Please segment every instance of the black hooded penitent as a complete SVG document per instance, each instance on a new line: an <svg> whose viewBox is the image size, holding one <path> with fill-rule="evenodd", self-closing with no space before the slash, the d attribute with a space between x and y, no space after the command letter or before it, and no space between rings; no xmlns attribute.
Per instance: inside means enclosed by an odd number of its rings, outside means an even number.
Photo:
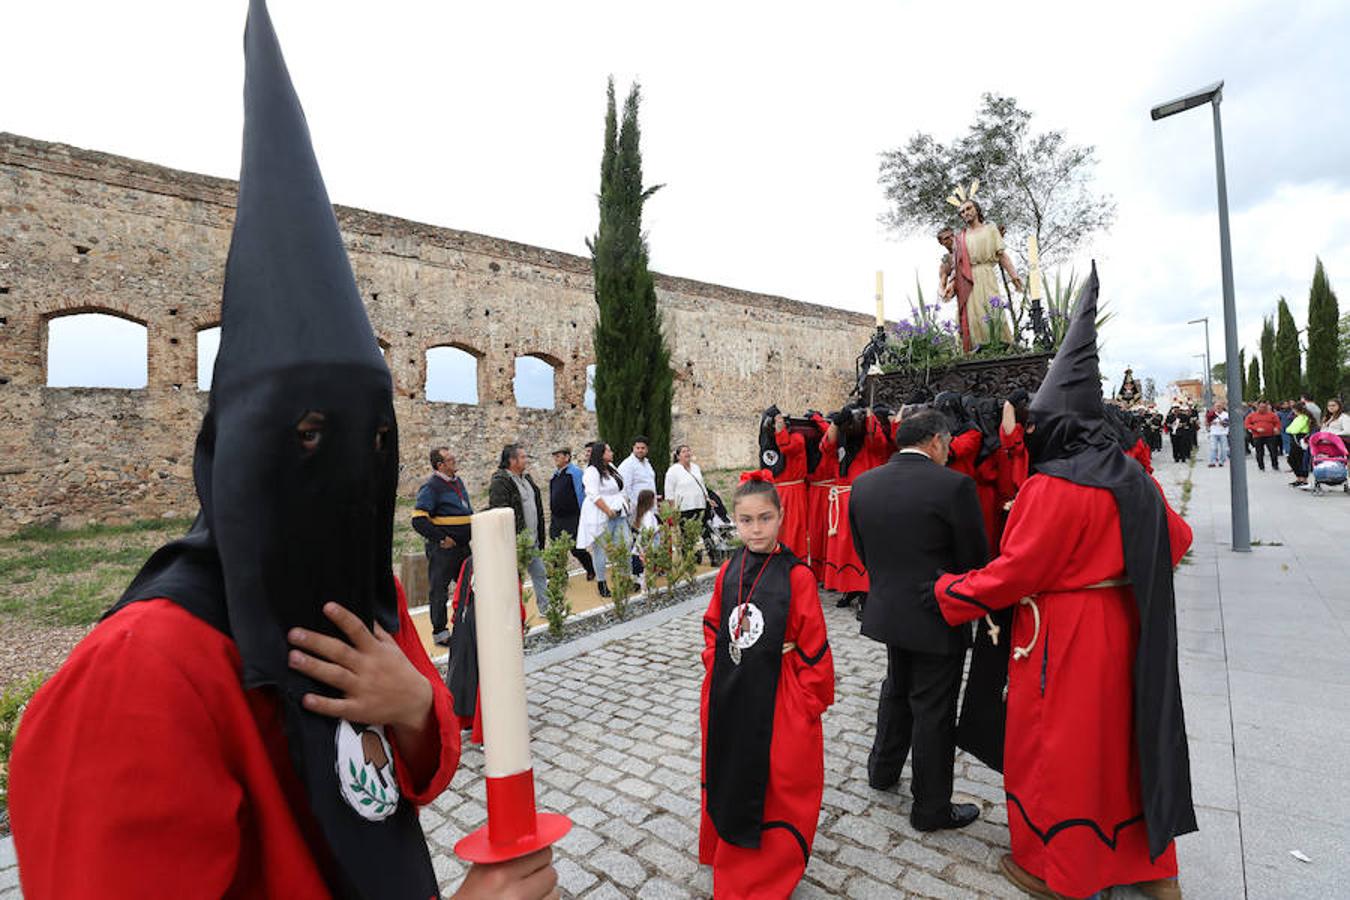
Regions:
<svg viewBox="0 0 1350 900"><path fill-rule="evenodd" d="M1112 492L1120 515L1125 566L1139 610L1140 636L1134 667L1134 729L1139 756L1142 794L1151 856L1156 860L1174 837L1197 830L1192 798L1188 750L1179 683L1174 587L1165 505L1157 486L1142 468L1123 454L1103 405L1096 337L1098 279L1094 263L1063 342L1029 408L1033 430L1027 436L1033 471Z"/></svg>
<svg viewBox="0 0 1350 900"><path fill-rule="evenodd" d="M777 405L772 405L763 411L760 423L758 440L759 446L759 458L761 467L770 471L774 477L780 477L785 468L786 461L783 455L778 449L776 439L775 419L781 413Z"/></svg>
<svg viewBox="0 0 1350 900"><path fill-rule="evenodd" d="M437 884L415 811L405 798L391 817L374 823L357 814L341 797L336 768L336 720L306 712L300 704L304 692L334 693L288 668L286 633L293 626L336 635L321 609L326 602L340 602L367 623L395 633L400 624L391 566L391 534L398 470L398 445L389 374L360 298L298 102L263 0L251 0L245 35L245 118L237 211L225 274L221 340L207 412L195 447L194 476L201 509L189 535L156 551L111 613L129 602L160 597L172 600L232 637L242 657L244 688L274 690L280 703L289 752L327 846L314 848L338 896L425 897L437 895Z"/></svg>

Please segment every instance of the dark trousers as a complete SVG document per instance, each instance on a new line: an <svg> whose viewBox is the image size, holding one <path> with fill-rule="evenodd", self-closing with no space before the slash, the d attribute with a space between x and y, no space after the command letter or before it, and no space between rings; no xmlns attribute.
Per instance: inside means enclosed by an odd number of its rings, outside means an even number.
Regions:
<svg viewBox="0 0 1350 900"><path fill-rule="evenodd" d="M550 539L556 539L566 530L575 540L579 527L579 515L569 517L554 515L550 521L549 534ZM570 553L583 568L588 577L593 577L595 573L592 557L586 549L574 547Z"/></svg>
<svg viewBox="0 0 1350 900"><path fill-rule="evenodd" d="M868 762L869 781L874 788L888 788L899 780L903 766L912 749L913 757L911 788L914 800L912 818L921 822L937 822L946 818L951 800L955 749L955 721L964 654L938 655L919 653L888 645L888 668L878 704L877 731Z"/></svg>
<svg viewBox="0 0 1350 900"><path fill-rule="evenodd" d="M1289 464L1297 479L1305 481L1308 476L1308 454L1297 437L1291 437L1287 456Z"/></svg>
<svg viewBox="0 0 1350 900"><path fill-rule="evenodd" d="M702 529L702 536L704 547L709 555L709 561L715 564L714 555L714 548L712 542L712 536L710 531L706 524L705 517L705 509L695 509L691 510L681 510L680 515L682 521L696 519L704 523Z"/></svg>
<svg viewBox="0 0 1350 900"><path fill-rule="evenodd" d="M1264 471L1265 465L1265 454L1269 453L1272 469L1279 471L1279 460L1282 446L1281 435L1268 435L1270 436L1257 437L1253 439L1258 468Z"/></svg>
<svg viewBox="0 0 1350 900"><path fill-rule="evenodd" d="M428 561L428 581L429 585L428 598L429 612L433 633L448 630L448 618L449 586L456 579L463 564L470 554L469 546L458 543L450 549L442 549L437 544L427 543L424 548Z"/></svg>

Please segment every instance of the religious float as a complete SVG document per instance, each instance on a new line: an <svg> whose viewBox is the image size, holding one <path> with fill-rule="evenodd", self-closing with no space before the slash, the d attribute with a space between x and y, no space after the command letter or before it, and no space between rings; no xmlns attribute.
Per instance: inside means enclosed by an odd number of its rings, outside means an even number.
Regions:
<svg viewBox="0 0 1350 900"><path fill-rule="evenodd" d="M921 284L917 284L917 299L910 298L911 316L895 323L885 321L882 276L877 272L877 324L875 333L856 359L852 400L868 405L883 403L896 409L907 403L922 402L943 391L1004 398L1019 388L1033 393L1039 386L1065 333L1078 287L1072 275L1065 284L1057 275L1052 287L1041 275L1036 238L1028 239L1028 279L1024 285L1006 251L1000 226L984 220L983 212L975 198L979 185L976 181L967 188L957 187L946 201L957 209L963 229L944 228L938 239L946 251L940 264L938 303L927 304ZM942 318L943 302L955 304L956 320Z"/></svg>

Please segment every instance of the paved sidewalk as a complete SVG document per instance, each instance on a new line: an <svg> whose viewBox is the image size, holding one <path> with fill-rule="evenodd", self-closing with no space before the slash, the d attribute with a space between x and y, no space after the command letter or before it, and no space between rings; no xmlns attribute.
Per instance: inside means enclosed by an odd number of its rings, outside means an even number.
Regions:
<svg viewBox="0 0 1350 900"><path fill-rule="evenodd" d="M1182 679L1201 832L1179 839L1182 881L1187 900L1348 896L1350 880L1350 770L1334 763L1350 739L1350 591L1345 588L1343 553L1350 535L1350 494L1316 498L1287 487L1288 476L1250 471L1254 537L1267 544L1237 555L1228 548L1227 470L1196 465L1187 517L1195 531L1195 550L1177 574ZM698 714L703 597L527 660L540 805L570 814L577 825L557 849L564 894L595 899L708 897L711 874L696 865L698 806ZM836 610L829 595L825 606L838 677L836 705L826 714L826 788L815 852L797 898L1021 897L996 874L996 860L1007 848L1006 816L999 776L963 755L957 756L956 799L981 805L982 820L962 831L919 835L908 826L908 771L898 793L875 792L866 785L865 764L874 726L875 698L884 673L884 648L860 637L851 611ZM464 871L450 850L457 839L485 822L481 751L469 749L451 790L422 813L443 888L452 889ZM0 840L0 899L18 895L11 842ZM1157 473L1175 507L1180 505L1187 468L1168 462ZM1293 858L1291 849L1309 856L1310 864Z"/></svg>
<svg viewBox="0 0 1350 900"><path fill-rule="evenodd" d="M1253 552L1231 552L1229 468L1206 468L1203 445L1193 475L1194 488L1187 517L1197 537L1191 563L1181 567L1177 577L1183 688L1201 833L1179 843L1187 898L1350 897L1350 769L1338 762L1350 742L1350 586L1345 577L1346 551L1350 544L1350 495L1338 491L1322 497L1288 487L1290 472L1260 472L1249 457L1248 472ZM1298 851L1312 860L1302 863L1289 851Z"/></svg>

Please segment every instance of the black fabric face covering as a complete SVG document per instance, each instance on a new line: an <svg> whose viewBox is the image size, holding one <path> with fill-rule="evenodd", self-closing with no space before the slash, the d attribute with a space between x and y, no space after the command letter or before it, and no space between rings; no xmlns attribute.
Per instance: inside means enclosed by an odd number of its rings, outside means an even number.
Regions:
<svg viewBox="0 0 1350 900"><path fill-rule="evenodd" d="M1140 639L1134 663L1134 732L1140 763L1141 789L1151 857L1157 859L1174 837L1197 830L1192 798L1188 748L1179 683L1174 587L1165 507L1160 492L1144 469L1124 455L1106 413L1102 395L1095 326L1099 285L1094 263L1064 340L1028 410L1034 429L1026 437L1034 471L1080 484L1110 490L1118 508L1126 572L1139 609Z"/></svg>
<svg viewBox="0 0 1350 900"><path fill-rule="evenodd" d="M400 618L392 572L392 528L399 458L391 379L365 312L315 158L305 122L263 0L251 0L245 36L246 67L244 148L235 227L226 269L220 346L209 405L195 448L194 475L201 509L190 533L156 552L107 616L135 601L166 597L234 639L243 660L243 687L276 692L289 752L325 845L313 848L335 896L425 899L439 892L415 809L406 799L383 821L367 821L342 799L336 768L338 721L302 709L304 693L337 693L288 668L286 634L293 626L340 637L321 609L333 601L355 613L369 627L397 633ZM317 423L313 435L300 433L305 421Z"/></svg>

